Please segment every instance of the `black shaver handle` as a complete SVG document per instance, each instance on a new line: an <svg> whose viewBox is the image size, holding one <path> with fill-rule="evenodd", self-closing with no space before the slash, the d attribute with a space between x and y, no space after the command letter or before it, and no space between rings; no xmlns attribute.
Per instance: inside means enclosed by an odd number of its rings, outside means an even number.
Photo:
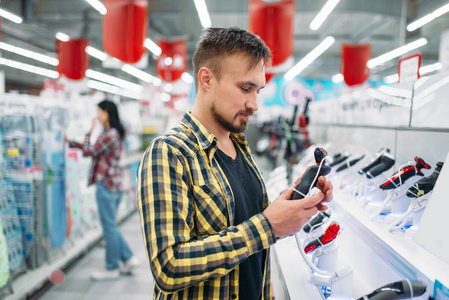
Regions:
<svg viewBox="0 0 449 300"><path fill-rule="evenodd" d="M304 195L307 195L310 189L316 186L319 177L328 175L331 171L331 167L324 165L318 165L314 165L308 168L304 174L302 178L298 184L295 189L301 193L294 191L293 192L290 200L296 200L304 198ZM318 176L316 176L317 172L318 172L318 168L320 168L319 172ZM314 183L312 181L315 179Z"/></svg>

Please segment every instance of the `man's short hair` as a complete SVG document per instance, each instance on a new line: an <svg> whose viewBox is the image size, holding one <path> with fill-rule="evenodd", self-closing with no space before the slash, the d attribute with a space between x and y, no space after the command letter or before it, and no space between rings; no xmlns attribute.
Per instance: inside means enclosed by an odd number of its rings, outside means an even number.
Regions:
<svg viewBox="0 0 449 300"><path fill-rule="evenodd" d="M240 52L249 56L249 61L248 70L251 70L259 64L261 60L268 63L271 54L270 50L260 38L254 34L237 27L229 28L208 28L204 30L194 52L193 59L193 64L195 84L196 91L198 88L198 73L201 68L205 66L209 68L220 81L223 65L222 66L223 59L227 56Z"/></svg>

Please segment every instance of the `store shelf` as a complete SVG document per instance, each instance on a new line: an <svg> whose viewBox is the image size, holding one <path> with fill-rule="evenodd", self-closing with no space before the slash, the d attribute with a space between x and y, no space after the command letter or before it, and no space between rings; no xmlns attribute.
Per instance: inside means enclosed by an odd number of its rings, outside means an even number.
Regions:
<svg viewBox="0 0 449 300"><path fill-rule="evenodd" d="M355 202L350 200L348 196L340 190L334 190L334 200L331 205L332 210L336 212L339 218L344 218L360 238L366 242L372 250L373 250L394 269L405 278L413 280L418 279L423 280L428 286L431 289L436 278L445 285L449 287L449 265L419 245L413 240L406 238L403 233L390 233L387 229L387 224L382 221L374 221L369 219L368 215L360 205Z"/></svg>
<svg viewBox="0 0 449 300"><path fill-rule="evenodd" d="M103 235L99 223L81 236L66 242L60 251L61 253L60 257L51 262L46 263L35 269L27 270L27 272L18 276L12 283L12 286L14 293L5 295L1 298L5 300L26 299L26 297L34 293L44 286L50 279L51 273L56 270L62 270L77 259L85 254L102 239ZM118 215L119 224L137 211L135 210L126 215Z"/></svg>
<svg viewBox="0 0 449 300"><path fill-rule="evenodd" d="M272 247L272 257L275 256L275 259L271 259L273 263L277 263L277 266L272 266L272 268L278 267L281 274L280 279L284 281L283 286L278 288L286 289L278 293L289 297L284 299L321 299L321 295L317 287L309 281L311 273L310 269L301 256L296 243L295 237L291 236L280 240Z"/></svg>

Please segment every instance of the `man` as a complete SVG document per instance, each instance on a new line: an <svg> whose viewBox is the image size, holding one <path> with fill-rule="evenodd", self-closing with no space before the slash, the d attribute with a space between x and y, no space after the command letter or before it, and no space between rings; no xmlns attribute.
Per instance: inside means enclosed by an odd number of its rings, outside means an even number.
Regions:
<svg viewBox="0 0 449 300"><path fill-rule="evenodd" d="M246 129L249 117L258 109L257 94L265 85L265 63L270 59L270 51L258 37L246 31L236 28L223 29L211 28L205 31L197 46L193 58L196 92L196 96L192 111L185 114L179 126L153 141L146 151L138 170L138 202L146 250L155 282L153 299L271 299L269 248L278 238L296 233L315 213L328 208L322 202L332 200L332 185L323 177L319 178L318 186L322 192L299 201L288 201L293 187L287 190L270 205L262 178L242 133Z"/></svg>

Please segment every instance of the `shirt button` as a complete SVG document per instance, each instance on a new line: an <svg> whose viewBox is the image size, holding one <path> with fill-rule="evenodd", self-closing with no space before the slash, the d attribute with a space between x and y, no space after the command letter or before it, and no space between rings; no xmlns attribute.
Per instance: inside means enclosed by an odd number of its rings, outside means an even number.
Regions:
<svg viewBox="0 0 449 300"><path fill-rule="evenodd" d="M236 299L237 297L234 293L231 297L232 299Z"/></svg>

